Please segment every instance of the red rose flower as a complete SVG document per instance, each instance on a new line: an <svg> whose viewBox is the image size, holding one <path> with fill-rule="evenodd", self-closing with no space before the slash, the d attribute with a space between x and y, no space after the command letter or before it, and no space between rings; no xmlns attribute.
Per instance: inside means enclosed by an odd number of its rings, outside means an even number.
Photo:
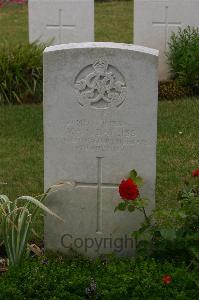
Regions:
<svg viewBox="0 0 199 300"><path fill-rule="evenodd" d="M192 177L199 177L199 169L192 171Z"/></svg>
<svg viewBox="0 0 199 300"><path fill-rule="evenodd" d="M139 195L139 191L137 186L132 179L128 179L126 180L122 180L122 181L119 186L119 193L122 199L127 200L135 200Z"/></svg>
<svg viewBox="0 0 199 300"><path fill-rule="evenodd" d="M172 277L169 275L164 275L162 278L163 283L166 285L170 284L172 281Z"/></svg>

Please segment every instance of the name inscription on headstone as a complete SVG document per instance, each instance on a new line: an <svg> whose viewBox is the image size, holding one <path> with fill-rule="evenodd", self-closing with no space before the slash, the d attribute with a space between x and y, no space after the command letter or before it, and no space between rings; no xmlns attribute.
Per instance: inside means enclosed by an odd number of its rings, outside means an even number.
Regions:
<svg viewBox="0 0 199 300"><path fill-rule="evenodd" d="M91 150L98 151L105 151L109 150L120 151L129 146L141 144L147 144L147 140L138 137L133 125L120 121L103 121L94 123L88 120L84 119L79 119L77 120L72 120L67 123L66 124L64 132L65 132L64 140L67 144L70 143L73 148L79 151Z"/></svg>

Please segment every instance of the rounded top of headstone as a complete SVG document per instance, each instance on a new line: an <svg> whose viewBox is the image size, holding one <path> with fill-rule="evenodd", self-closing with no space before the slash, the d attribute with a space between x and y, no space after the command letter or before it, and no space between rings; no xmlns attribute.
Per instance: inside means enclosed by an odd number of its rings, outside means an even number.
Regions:
<svg viewBox="0 0 199 300"><path fill-rule="evenodd" d="M113 49L128 50L130 51L139 52L152 55L158 57L159 53L159 51L155 49L150 48L132 44L119 43L107 42L86 42L82 43L73 43L56 45L45 48L44 53L53 52L72 49L92 49L90 48Z"/></svg>

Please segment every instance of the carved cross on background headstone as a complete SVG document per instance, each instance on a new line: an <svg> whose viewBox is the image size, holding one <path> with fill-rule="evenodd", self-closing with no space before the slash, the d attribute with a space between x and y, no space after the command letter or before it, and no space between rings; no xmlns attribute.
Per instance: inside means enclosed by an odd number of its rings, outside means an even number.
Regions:
<svg viewBox="0 0 199 300"><path fill-rule="evenodd" d="M118 186L118 184L108 183L103 183L102 176L103 178L102 169L102 161L103 157L97 157L97 183L89 183L77 182L76 185L78 187L97 187L97 226L96 233L102 233L103 229L102 228L102 217L103 219L102 212L102 189L105 188L117 188Z"/></svg>
<svg viewBox="0 0 199 300"><path fill-rule="evenodd" d="M62 19L62 9L59 9L59 16L58 21L59 19L59 24L50 24L46 26L48 30L49 29L53 29L58 30L58 40L59 44L61 44L63 40L62 36L63 30L64 29L71 30L69 29L74 29L75 27L75 25L69 25L63 24Z"/></svg>
<svg viewBox="0 0 199 300"><path fill-rule="evenodd" d="M165 6L165 12L164 21L162 22L152 22L153 26L163 26L165 31L165 37L164 35L165 40L164 41L165 43L164 48L166 52L167 48L167 47L169 35L169 28L172 27L179 27L181 26L181 22L169 22L168 19L169 15L168 17L169 7L167 6Z"/></svg>

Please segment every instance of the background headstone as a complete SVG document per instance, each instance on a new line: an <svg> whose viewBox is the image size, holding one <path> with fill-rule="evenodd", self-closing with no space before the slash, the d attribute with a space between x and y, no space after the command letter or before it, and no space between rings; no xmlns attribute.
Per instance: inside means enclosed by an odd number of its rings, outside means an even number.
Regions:
<svg viewBox="0 0 199 300"><path fill-rule="evenodd" d="M94 0L29 0L28 7L29 5L29 41L33 42L37 40L44 42L51 41L53 45L57 44L61 44L73 42L85 42L94 41Z"/></svg>
<svg viewBox="0 0 199 300"><path fill-rule="evenodd" d="M118 185L124 177L130 172L134 167L145 180L143 194L150 199L149 211L154 208L155 203L156 153L157 109L157 73L158 51L152 49L131 45L111 43L81 43L47 47L44 53L44 133L45 155L45 189L53 184L62 181L75 181L75 187L71 190L63 189L50 195L47 202L49 207L65 220L65 224L49 216L45 216L45 245L47 249L69 252L69 246L83 254L94 256L104 253L117 252L122 255L131 255L133 246L130 238L133 230L138 229L144 217L139 213L114 213L114 209L120 200L118 192ZM119 243L123 243L121 251L117 250ZM85 243L89 243L90 247L86 249ZM97 250L97 243L101 245Z"/></svg>
<svg viewBox="0 0 199 300"><path fill-rule="evenodd" d="M169 78L169 66L168 68L165 52L168 48L168 43L171 33L172 32L177 32L179 27L184 28L189 25L191 26L198 27L199 25L199 1L197 0L134 0L134 43L140 45L157 49L160 51L159 60L159 79L164 80Z"/></svg>

